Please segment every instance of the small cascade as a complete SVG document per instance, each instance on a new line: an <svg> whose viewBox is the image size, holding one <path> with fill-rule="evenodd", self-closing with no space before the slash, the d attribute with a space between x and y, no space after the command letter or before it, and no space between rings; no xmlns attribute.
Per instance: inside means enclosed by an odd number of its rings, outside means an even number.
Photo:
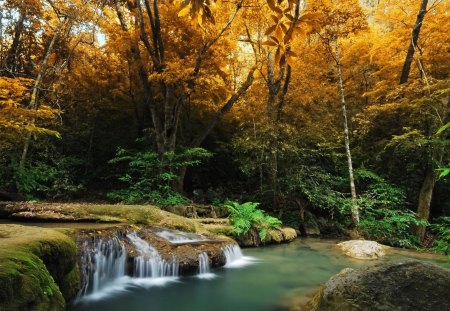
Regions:
<svg viewBox="0 0 450 311"><path fill-rule="evenodd" d="M246 266L252 264L256 262L256 258L252 257L244 256L239 246L235 244L223 246L222 250L226 259L226 263L224 267L227 268L238 268Z"/></svg>
<svg viewBox="0 0 450 311"><path fill-rule="evenodd" d="M137 236L136 232L133 232L127 235L127 237L134 246L140 255L134 259L134 277L143 278L177 277L179 270L179 264L175 257L170 263L163 259L155 248L151 246L144 240Z"/></svg>
<svg viewBox="0 0 450 311"><path fill-rule="evenodd" d="M207 253L203 252L204 253L199 254L199 274L203 274L210 273L210 268L209 259Z"/></svg>
<svg viewBox="0 0 450 311"><path fill-rule="evenodd" d="M185 244L201 242L210 241L201 235L173 230L164 229L153 233L155 234L155 235L173 244Z"/></svg>
<svg viewBox="0 0 450 311"><path fill-rule="evenodd" d="M84 251L81 260L81 267L84 277L82 288L79 293L78 297L97 292L114 280L119 278L125 276L126 262L127 255L125 246L124 246L117 237L106 240L100 239L94 242L94 244L90 246L86 241L83 246Z"/></svg>
<svg viewBox="0 0 450 311"><path fill-rule="evenodd" d="M199 254L199 272L197 275L198 278L203 279L211 279L215 278L216 275L210 272L210 265L208 256L206 252L204 252Z"/></svg>

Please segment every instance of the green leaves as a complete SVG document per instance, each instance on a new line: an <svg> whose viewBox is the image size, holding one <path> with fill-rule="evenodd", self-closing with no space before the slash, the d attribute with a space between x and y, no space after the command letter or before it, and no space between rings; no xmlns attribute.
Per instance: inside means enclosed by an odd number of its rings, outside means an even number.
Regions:
<svg viewBox="0 0 450 311"><path fill-rule="evenodd" d="M180 152L167 152L160 156L156 152L150 151L135 152L119 148L114 159L110 160L109 163L121 167L118 179L125 184L124 188L110 192L107 196L114 201L120 201L129 204L146 203L150 202L162 205L178 205L187 203L187 199L172 189L170 185L179 178L178 173L181 168L194 166L200 164L203 160L212 156L212 154L206 150L201 148L193 148L184 150Z"/></svg>
<svg viewBox="0 0 450 311"><path fill-rule="evenodd" d="M448 122L448 123L439 128L436 134L437 135L439 135L445 131L450 128L450 122Z"/></svg>
<svg viewBox="0 0 450 311"><path fill-rule="evenodd" d="M265 214L263 210L257 209L259 203L251 202L246 202L242 204L232 201L228 201L223 205L231 212L231 217L230 222L233 227L234 233L238 236L243 236L248 235L252 231L256 231L261 241L265 240L266 237L269 230L278 229L281 227L282 222L276 218Z"/></svg>

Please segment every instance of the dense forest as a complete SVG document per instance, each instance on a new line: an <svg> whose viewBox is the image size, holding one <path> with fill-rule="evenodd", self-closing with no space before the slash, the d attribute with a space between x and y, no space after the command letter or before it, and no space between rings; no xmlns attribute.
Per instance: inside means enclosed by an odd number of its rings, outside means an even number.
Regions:
<svg viewBox="0 0 450 311"><path fill-rule="evenodd" d="M138 204L150 203L164 207L195 203L221 206L226 201L261 203L260 208L302 232L309 226L317 226L323 234L338 235L353 232L366 238L401 247L430 246L441 252L450 252L450 181L448 177L450 162L450 0L385 0L381 1L333 0L183 0L0 0L0 195L3 200L25 200L99 202Z"/></svg>

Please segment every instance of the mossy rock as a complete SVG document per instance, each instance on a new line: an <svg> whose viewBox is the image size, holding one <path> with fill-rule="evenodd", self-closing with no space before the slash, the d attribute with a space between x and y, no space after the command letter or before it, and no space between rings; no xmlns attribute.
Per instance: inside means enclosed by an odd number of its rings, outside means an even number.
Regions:
<svg viewBox="0 0 450 311"><path fill-rule="evenodd" d="M347 310L351 311L364 310L382 311L389 310L407 311L412 310L430 311L449 310L450 302L449 288L450 280L450 270L439 266L417 260L407 259L383 263L358 269L346 268L326 282L308 305L308 310L315 311L334 311Z"/></svg>
<svg viewBox="0 0 450 311"><path fill-rule="evenodd" d="M93 222L120 223L161 226L191 232L199 232L201 225L193 220L161 210L157 207L149 205L119 205L76 203L65 204L20 202L18 203L0 203L0 215L13 219L35 221L81 222Z"/></svg>
<svg viewBox="0 0 450 311"><path fill-rule="evenodd" d="M0 310L65 310L65 300L73 297L79 287L79 274L76 263L76 248L74 240L63 232L55 230L27 226L13 225L0 225Z"/></svg>

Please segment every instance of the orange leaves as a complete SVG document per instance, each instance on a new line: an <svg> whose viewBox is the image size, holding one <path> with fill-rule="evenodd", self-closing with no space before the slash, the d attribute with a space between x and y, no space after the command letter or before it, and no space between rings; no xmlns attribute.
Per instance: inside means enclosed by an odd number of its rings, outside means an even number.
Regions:
<svg viewBox="0 0 450 311"><path fill-rule="evenodd" d="M286 64L291 65L297 56L298 55L291 51L291 42L295 37L308 35L320 29L320 24L317 20L323 16L320 13L308 12L300 14L301 1L296 1L292 0L286 1L282 1L268 0L267 3L272 13L270 18L273 23L266 31L265 34L269 38L261 44L270 47L275 48L275 62L281 66Z"/></svg>
<svg viewBox="0 0 450 311"><path fill-rule="evenodd" d="M212 9L216 2L215 0L186 0L182 2L182 9L178 12L178 17L183 17L190 16L192 25L197 25L203 29L204 20L215 24L215 19L213 14Z"/></svg>
<svg viewBox="0 0 450 311"><path fill-rule="evenodd" d="M35 125L33 120L43 120L48 121L53 119L58 112L59 111L44 105L39 110L30 110L25 105L29 102L30 90L34 80L22 78L14 78L0 77L0 128L4 130L9 130L19 134L29 132L36 134L42 133L55 136L59 136L58 132L41 127Z"/></svg>

